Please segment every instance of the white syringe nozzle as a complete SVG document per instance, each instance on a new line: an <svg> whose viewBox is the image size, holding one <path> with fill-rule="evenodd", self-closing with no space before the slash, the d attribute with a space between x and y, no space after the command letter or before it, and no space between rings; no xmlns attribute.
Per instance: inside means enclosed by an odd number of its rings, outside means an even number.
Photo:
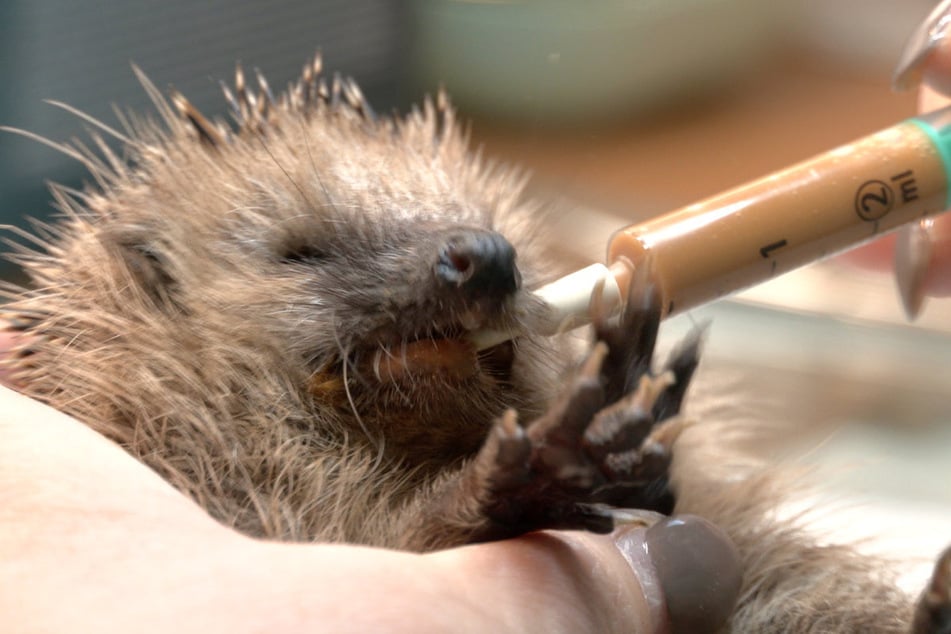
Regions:
<svg viewBox="0 0 951 634"><path fill-rule="evenodd" d="M538 289L535 294L545 302L549 310L548 315L533 326L533 334L548 336L576 328L590 321L592 293L603 281L602 298L605 306L611 307L619 305L621 294L617 281L607 266L600 264L593 264L559 279ZM469 334L469 338L478 350L486 349L512 338L513 333L507 331L491 330L484 330Z"/></svg>
<svg viewBox="0 0 951 634"><path fill-rule="evenodd" d="M550 316L540 327L540 332L549 335L570 330L590 322L592 294L598 285L603 282L603 287L601 300L606 307L614 307L619 304L621 295L617 281L608 267L603 264L594 264L559 279L537 290L535 294L545 300L551 310Z"/></svg>

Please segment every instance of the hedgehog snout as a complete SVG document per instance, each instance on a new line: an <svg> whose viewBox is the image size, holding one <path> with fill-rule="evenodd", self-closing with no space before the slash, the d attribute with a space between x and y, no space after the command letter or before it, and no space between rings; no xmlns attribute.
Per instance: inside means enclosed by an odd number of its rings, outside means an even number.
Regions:
<svg viewBox="0 0 951 634"><path fill-rule="evenodd" d="M440 248L435 268L436 277L442 283L452 288L457 288L468 296L473 298L484 297L501 298L515 293L521 287L521 275L516 264L516 250L506 238L497 232L479 229L468 229L449 236Z"/></svg>

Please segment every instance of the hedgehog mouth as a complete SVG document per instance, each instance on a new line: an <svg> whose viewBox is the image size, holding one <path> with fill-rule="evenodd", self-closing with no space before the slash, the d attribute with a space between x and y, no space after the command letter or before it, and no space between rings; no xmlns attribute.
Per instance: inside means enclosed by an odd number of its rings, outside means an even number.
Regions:
<svg viewBox="0 0 951 634"><path fill-rule="evenodd" d="M364 353L359 354L358 367L382 383L412 380L429 375L451 380L464 380L480 374L502 383L510 380L517 347L515 340L507 340L479 351L470 338L471 333L485 326L488 321L475 311L469 311L447 324L436 323L430 328L411 337L392 338L389 343L385 341L367 347Z"/></svg>
<svg viewBox="0 0 951 634"><path fill-rule="evenodd" d="M430 378L443 387L473 385L473 381L484 386L491 385L502 388L511 384L518 347L518 338L513 338L478 351L469 337L473 330L456 322L446 326L435 325L427 331L418 333L413 337L400 337L391 333L385 337L374 337L362 345L350 348L346 356L331 360L317 368L308 380L308 391L321 398L339 394L345 387L348 366L364 382L375 382L381 386L393 385L403 394L407 388L425 389L433 384Z"/></svg>
<svg viewBox="0 0 951 634"><path fill-rule="evenodd" d="M508 381L511 377L515 354L515 342L510 340L482 350L476 350L475 345L466 338L467 331L461 329L457 332L441 331L405 341L396 346L378 346L368 355L360 355L363 360L360 366L365 367L377 381L384 383L415 379L428 375L437 375L449 380L464 380L482 374L498 381Z"/></svg>

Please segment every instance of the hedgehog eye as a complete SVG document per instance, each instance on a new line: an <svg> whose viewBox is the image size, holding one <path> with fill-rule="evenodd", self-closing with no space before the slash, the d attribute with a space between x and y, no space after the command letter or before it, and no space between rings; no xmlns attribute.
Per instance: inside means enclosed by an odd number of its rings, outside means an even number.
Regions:
<svg viewBox="0 0 951 634"><path fill-rule="evenodd" d="M324 260L328 257L324 251L312 245L305 244L285 250L281 257L282 263L297 264L313 264Z"/></svg>

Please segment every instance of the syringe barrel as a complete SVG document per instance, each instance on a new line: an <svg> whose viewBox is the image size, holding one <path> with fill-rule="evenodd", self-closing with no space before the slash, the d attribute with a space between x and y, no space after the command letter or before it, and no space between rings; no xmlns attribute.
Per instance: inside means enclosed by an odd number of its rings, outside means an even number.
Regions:
<svg viewBox="0 0 951 634"><path fill-rule="evenodd" d="M753 285L819 259L847 249L911 221L942 211L948 206L948 162L951 158L951 142L944 138L951 112L949 108L925 117L911 119L752 182L649 221L622 229L609 242L608 263L626 258L636 266L650 256L669 316Z"/></svg>

